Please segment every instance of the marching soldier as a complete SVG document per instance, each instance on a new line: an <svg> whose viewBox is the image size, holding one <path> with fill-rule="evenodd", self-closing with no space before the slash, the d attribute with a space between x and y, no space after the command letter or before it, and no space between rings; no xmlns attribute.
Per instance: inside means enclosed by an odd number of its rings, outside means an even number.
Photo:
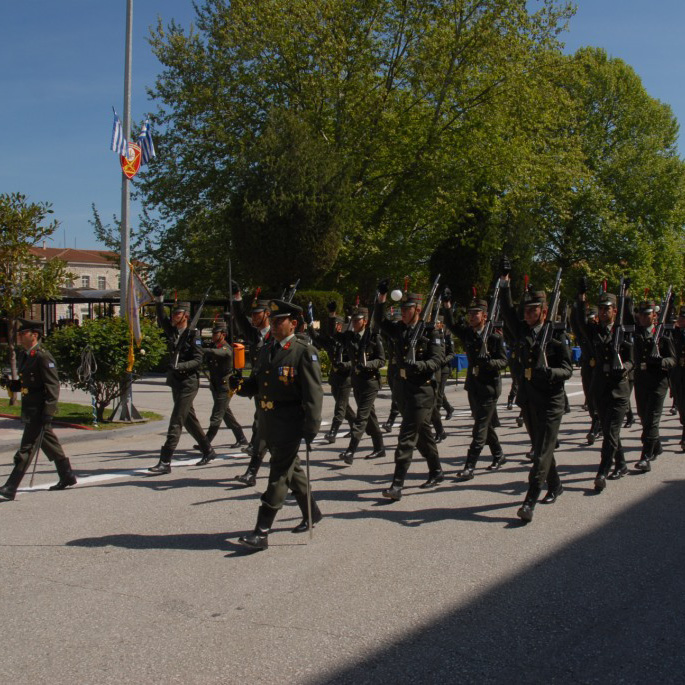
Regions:
<svg viewBox="0 0 685 685"><path fill-rule="evenodd" d="M41 345L40 340L43 330L43 322L21 319L17 333L17 340L22 349L19 356L18 365L19 379L5 381L11 392L21 392L22 399L21 410L22 421L25 425L20 446L14 457L14 467L5 485L0 488L0 497L9 500L14 500L19 486L29 466L31 458L37 458L37 451L42 448L49 460L54 462L59 476L59 482L48 489L53 490L62 490L78 483L69 462L54 432L51 424L57 410L60 385L55 361L50 352Z"/></svg>
<svg viewBox="0 0 685 685"><path fill-rule="evenodd" d="M442 316L438 316L435 322L435 329L441 337L443 346L444 363L437 377L436 402L431 419L435 431L436 439L436 443L442 442L447 436L442 423L441 414L441 409L446 408L446 415L445 420L449 420L454 411L453 408L446 399L446 387L451 371L451 363L455 356L454 348L452 338L450 334L445 328L444 319Z"/></svg>
<svg viewBox="0 0 685 685"><path fill-rule="evenodd" d="M450 300L444 301L445 321L447 328L462 341L468 360L468 366L465 388L468 394L469 405L474 419L471 442L464 467L459 476L465 480L473 479L476 464L483 448L487 443L493 456L488 470L498 470L506 460L494 426L497 404L502 388L500 373L508 364L502 336L496 333L490 334L485 342L487 353L486 357L481 355L485 325L488 317L487 302L482 299L473 299L467 310L468 324L454 321Z"/></svg>
<svg viewBox="0 0 685 685"><path fill-rule="evenodd" d="M333 301L328 304L329 315L328 320L329 328L326 335L310 327L309 333L313 343L317 349L324 349L328 354L331 364L328 378L335 403L333 416L330 428L324 436L327 443L331 444L335 442L337 433L344 421L351 424L355 418L355 413L350 406L349 398L352 391L351 368L344 363L349 361L345 352L343 342L336 339L336 334L342 333L344 322L343 318L335 315L337 304Z"/></svg>
<svg viewBox="0 0 685 685"><path fill-rule="evenodd" d="M230 400L228 378L232 370L233 352L227 340L227 325L222 322L216 322L212 329L212 345L203 349L203 357L209 372L209 379L213 400L213 406L206 435L208 442L212 442L218 431L222 420L233 432L236 442L230 447L237 448L248 444L242 427L235 417L229 406Z"/></svg>
<svg viewBox="0 0 685 685"><path fill-rule="evenodd" d="M673 333L673 341L676 363L671 371L670 378L670 382L675 404L678 412L681 425L683 430L680 443L681 450L685 452L685 306L681 306L679 310Z"/></svg>
<svg viewBox="0 0 685 685"><path fill-rule="evenodd" d="M395 343L393 339L384 334L381 329L382 339L386 350L387 366L386 378L391 394L391 403L388 417L381 427L385 433L390 433L400 412L397 400L396 384L398 384L400 366L399 361L400 354L395 348ZM401 310L395 309L389 316L392 321L397 322L401 320Z"/></svg>
<svg viewBox="0 0 685 685"><path fill-rule="evenodd" d="M163 295L160 287L156 286L153 292L156 302L157 323L166 334L169 359L166 382L172 389L173 407L169 422L166 440L161 449L159 462L147 471L152 474L167 474L171 472L171 459L179 441L184 426L196 441L203 455L197 465L205 465L215 458L216 454L200 425L194 410L193 401L199 389L199 374L203 358L200 335L197 330L189 328L190 303L180 301L172 309L171 318L166 316L163 303Z"/></svg>
<svg viewBox="0 0 685 685"><path fill-rule="evenodd" d="M395 385L398 404L402 418L395 455L395 470L391 486L382 492L383 497L396 501L401 499L405 479L416 447L428 463L429 471L428 478L421 488L432 488L445 480L430 420L435 402L436 385L435 374L440 371L443 363L442 341L434 336L421 335L417 341L415 352L416 362L412 364L407 361L406 355L409 350L411 338L420 319L422 297L417 294L408 294L401 306L401 321L391 322L384 315L384 304L387 298L388 283L385 279L379 284L377 301L374 313L376 325L392 340L398 355L399 374Z"/></svg>
<svg viewBox="0 0 685 685"><path fill-rule="evenodd" d="M657 313L654 301L646 300L639 304L635 334L635 357L634 386L637 411L642 425L642 451L640 459L635 465L635 469L642 472L651 471L651 462L663 451L659 434L659 425L668 388L668 373L676 364L672 338L664 334L658 342L655 338Z"/></svg>
<svg viewBox="0 0 685 685"><path fill-rule="evenodd" d="M352 330L337 334L338 341L342 343L349 359L342 364L351 371L351 382L357 408L357 412L351 426L350 444L339 456L348 465L353 464L354 454L365 431L372 437L373 452L365 457L371 459L385 456L383 437L377 418L374 405L376 397L380 389L380 370L385 364L385 355L379 334L372 331L368 325L368 308L358 307L352 317Z"/></svg>
<svg viewBox="0 0 685 685"><path fill-rule="evenodd" d="M241 335L248 345L252 369L253 369L262 347L271 340L269 300L255 299L252 304L249 317L243 310L243 301L241 293L237 286L232 286L234 290L235 320ZM251 457L245 473L236 477L237 481L248 487L253 487L256 483L256 477L266 453L266 444L259 432L258 415L260 414L256 405L250 443L242 449Z"/></svg>
<svg viewBox="0 0 685 685"><path fill-rule="evenodd" d="M533 441L533 463L529 476L529 488L523 504L518 511L518 516L525 522L530 522L545 481L549 490L543 499L543 503L554 503L563 490L554 457L559 428L564 414L564 383L572 374L571 355L565 332L560 330L554 331L547 350L547 366L541 365L539 340L548 312L548 308L545 291L534 291L525 303L522 322L518 319L511 297L510 278L507 272L501 279L502 297L502 313L510 330L514 332L517 343L517 362L522 366L517 401L527 419Z"/></svg>
<svg viewBox="0 0 685 685"><path fill-rule="evenodd" d="M629 380L629 374L633 367L633 344L627 336L621 341L619 352L620 364L614 364L616 327L625 323L617 320L617 299L615 294L603 292L598 303L598 323L594 324L584 321L583 317L577 315L576 320L581 338L589 345L587 352L591 361L592 375L587 397L589 406L595 408L603 437L600 463L594 484L595 492L602 492L605 488L607 479L616 480L624 476L628 471L620 437L620 432L628 407L631 390ZM578 298L578 309L585 308L585 289L581 288ZM609 473L613 463L614 467L613 473Z"/></svg>
<svg viewBox="0 0 685 685"><path fill-rule="evenodd" d="M254 532L238 539L241 544L253 550L268 549L268 535L278 511L283 505L288 489L292 490L303 514L303 520L292 532L297 533L309 530L308 503L308 482L297 455L303 437L309 447L319 429L323 397L318 356L314 347L295 335L297 317L302 311L300 307L281 300L271 300L270 305L273 339L261 348L251 376L243 381L231 377L231 385L239 385L238 394L256 398L258 403L258 420L259 428L271 454L270 469L267 488L262 497ZM321 521L322 515L316 503L311 499L312 525Z"/></svg>

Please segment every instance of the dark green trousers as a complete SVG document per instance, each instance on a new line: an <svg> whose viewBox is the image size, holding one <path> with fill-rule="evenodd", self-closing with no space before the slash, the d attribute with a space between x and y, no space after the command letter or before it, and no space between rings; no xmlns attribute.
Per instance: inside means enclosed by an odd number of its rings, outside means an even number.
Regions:
<svg viewBox="0 0 685 685"><path fill-rule="evenodd" d="M39 437L43 424L42 418L39 417L31 420L25 425L19 449L14 456L14 463L17 467L25 470L28 466L29 459ZM55 434L51 425L47 425L44 431L42 441L40 447L50 461L55 462L60 462L66 460L66 456Z"/></svg>
<svg viewBox="0 0 685 685"><path fill-rule="evenodd" d="M199 380L197 376L192 376L179 381L173 380L171 386L174 405L169 422L166 440L161 449L161 459L167 463L171 458L178 443L184 426L200 447L203 454L207 454L211 451L211 447L194 411L193 402L199 388Z"/></svg>
<svg viewBox="0 0 685 685"><path fill-rule="evenodd" d="M268 446L271 456L267 488L261 498L262 504L274 510L280 510L290 489L297 496L307 496L307 477L299 461L298 452L301 444L299 440L282 444Z"/></svg>
<svg viewBox="0 0 685 685"><path fill-rule="evenodd" d="M209 422L209 427L219 429L222 419L225 425L233 431L236 440L244 439L244 433L242 427L235 417L229 405L230 399L225 389L216 390L212 389L213 402L213 406Z"/></svg>

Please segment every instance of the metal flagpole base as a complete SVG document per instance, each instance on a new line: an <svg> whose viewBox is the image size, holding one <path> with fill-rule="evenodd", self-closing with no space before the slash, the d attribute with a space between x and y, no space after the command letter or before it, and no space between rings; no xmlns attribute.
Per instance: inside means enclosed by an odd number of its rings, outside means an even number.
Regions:
<svg viewBox="0 0 685 685"><path fill-rule="evenodd" d="M129 374L122 382L122 392L109 420L111 422L120 422L124 423L142 422L146 421L138 411L133 404L132 398L131 379Z"/></svg>

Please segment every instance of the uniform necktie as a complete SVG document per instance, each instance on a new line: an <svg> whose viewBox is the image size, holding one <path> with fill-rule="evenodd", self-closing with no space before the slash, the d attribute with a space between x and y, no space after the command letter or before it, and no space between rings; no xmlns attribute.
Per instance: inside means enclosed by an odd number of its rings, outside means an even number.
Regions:
<svg viewBox="0 0 685 685"><path fill-rule="evenodd" d="M276 356L277 352L281 349L281 344L277 341L275 341L272 347L271 354L271 361Z"/></svg>

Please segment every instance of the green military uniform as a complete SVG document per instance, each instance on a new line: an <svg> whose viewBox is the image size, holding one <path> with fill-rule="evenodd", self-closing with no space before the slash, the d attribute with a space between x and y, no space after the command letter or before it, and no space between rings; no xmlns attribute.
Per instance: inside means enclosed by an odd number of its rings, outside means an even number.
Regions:
<svg viewBox="0 0 685 685"><path fill-rule="evenodd" d="M31 459L38 449L42 449L50 461L54 461L59 477L59 482L51 490L60 490L77 483L67 458L51 425L52 420L57 411L60 386L55 360L48 350L39 342L28 351L23 349L19 352L18 365L19 380L8 382L9 389L15 392L21 392L21 419L25 425L20 446L14 457L14 468L6 483L0 490L0 497L13 500ZM19 332L34 331L42 333L43 326L41 321L20 320Z"/></svg>
<svg viewBox="0 0 685 685"><path fill-rule="evenodd" d="M437 383L435 376L443 365L443 345L439 336L423 334L418 337L415 350L416 364L411 364L407 360L411 340L420 321L412 326L401 321L393 322L384 317L384 303L377 302L374 313L376 325L391 339L398 358L398 376L395 382L395 391L402 419L395 456L395 470L391 487L383 491L384 496L394 500L399 500L406 475L410 466L414 449L418 450L427 461L429 469L428 480L421 487L433 487L444 480L436 443L431 424L431 417L435 401ZM415 307L421 304L421 295L409 294L401 307Z"/></svg>
<svg viewBox="0 0 685 685"><path fill-rule="evenodd" d="M606 479L619 479L628 472L620 436L620 432L629 404L631 390L628 376L633 367L633 345L629 336L625 336L620 347L619 353L623 369L614 369L614 346L615 326L622 322L615 321L610 327L600 323L586 324L582 318L576 317L580 335L589 346L587 351L591 360L592 377L588 394L589 405L595 409L599 418L603 437L600 463L595 482L595 490L600 493L606 486ZM615 295L605 292L600 297L598 305L604 307L617 306L617 299ZM613 463L615 471L608 475Z"/></svg>
<svg viewBox="0 0 685 685"><path fill-rule="evenodd" d="M502 336L495 333L490 334L486 343L487 352L484 357L481 353L483 346L483 331L476 330L464 322L455 323L451 308L445 308L445 323L448 329L462 341L468 361L467 377L465 383L470 408L474 418L471 443L468 451L464 469L461 473L462 478L471 479L477 462L483 448L487 443L492 455L491 469L497 469L506 461L494 426L496 414L497 402L501 394L502 386L500 373L508 364ZM475 298L469 305L469 310L487 312L487 301Z"/></svg>
<svg viewBox="0 0 685 685"><path fill-rule="evenodd" d="M252 371L254 369L261 350L272 338L268 323L261 330L252 325L251 318L243 310L243 299L234 301L236 323L240 333L248 348ZM235 478L246 486L254 486L256 482L256 477L267 451L266 442L260 434L258 419L259 415L257 399L255 402L255 411L250 442L243 450L251 457L250 461L245 473ZM252 304L250 314L263 312L268 309L269 301L257 299Z"/></svg>
<svg viewBox="0 0 685 685"><path fill-rule="evenodd" d="M350 330L337 334L336 338L343 346L347 354L348 361L342 363L343 368L349 369L351 376L351 383L357 408L356 414L351 426L350 444L340 456L347 464L351 464L363 433L367 432L372 439L373 451L367 458L376 458L385 456L383 437L376 415L374 403L380 388L380 371L385 365L385 355L380 336L367 326L361 333ZM359 307L353 315L353 319L368 318L368 309Z"/></svg>
<svg viewBox="0 0 685 685"><path fill-rule="evenodd" d="M229 406L230 398L228 383L228 378L232 371L233 363L233 350L225 339L219 343L212 342L210 347L203 348L203 356L209 375L210 388L213 399L213 406L206 435L208 442L212 442L218 431L222 420L233 432L236 442L232 447L238 447L247 443L242 427L235 417ZM224 323L213 326L212 333L222 332L226 334L227 328Z"/></svg>
<svg viewBox="0 0 685 685"><path fill-rule="evenodd" d="M564 383L573 373L570 347L565 331L555 330L547 349L547 367L541 366L539 338L542 332L543 325L539 324L531 328L526 322L518 319L512 300L508 280L502 283L502 314L510 330L515 332L522 374L516 401L522 409L530 425L533 442L533 465L529 474L529 488L523 505L518 514L525 521L533 509L546 481L549 491L544 501L553 502L561 491L561 484L554 457L558 434L565 407ZM546 300L545 293L540 291L532 295L526 306L544 305Z"/></svg>
<svg viewBox="0 0 685 685"><path fill-rule="evenodd" d="M183 426L196 441L204 457L197 463L202 466L212 460L216 455L199 423L193 407L193 401L199 389L199 375L203 357L199 331L187 327L180 331L173 325L165 313L163 303L158 300L156 306L158 324L163 330L166 336L169 355L166 383L171 387L173 399L173 407L166 438L160 452L160 459L157 465L149 469L149 473L158 474L169 473L171 459L180 439ZM174 313L181 311L189 313L190 305L186 303L178 303L174 309Z"/></svg>
<svg viewBox="0 0 685 685"><path fill-rule="evenodd" d="M352 390L351 367L346 364L349 360L342 341L338 341L334 336L336 324L344 324L344 320L337 316L331 316L328 320L329 330L326 335L312 328L309 331L312 342L317 349L327 351L331 364L328 380L331 387L331 391L334 401L334 410L330 429L324 436L329 445L335 442L337 433L342 423L346 421L351 424L354 420L356 415L350 405L349 400Z"/></svg>
<svg viewBox="0 0 685 685"><path fill-rule="evenodd" d="M675 365L671 370L669 379L672 392L682 428L682 434L680 444L681 450L685 451L685 328L680 325L685 322L685 307L681 307L679 314L678 324L674 330L672 335L675 357Z"/></svg>
<svg viewBox="0 0 685 685"><path fill-rule="evenodd" d="M295 532L308 528L307 503L308 482L298 456L301 441L312 442L320 427L323 396L320 366L316 349L294 334L279 341L273 339L261 349L251 376L243 381L238 390L239 395L254 397L257 401L259 430L271 454L267 489L262 496L255 533L241 538L242 543L254 549L265 549L268 545L266 539L277 512L283 506L288 490L292 490L305 518ZM280 300L273 300L270 304L272 318L283 317L292 318L302 311L300 307ZM316 504L312 501L312 517L315 524L322 517Z"/></svg>
<svg viewBox="0 0 685 685"><path fill-rule="evenodd" d="M436 390L436 401L431 419L435 432L436 438L436 442L441 442L446 439L447 435L442 424L441 410L445 408L446 414L445 419L449 421L455 409L451 406L446 397L446 390L447 382L451 374L452 367L451 364L456 355L454 349L452 337L448 331L442 330L437 325L434 330L438 331L441 337L443 346L443 364L438 374L436 374L437 385Z"/></svg>
<svg viewBox="0 0 685 685"><path fill-rule="evenodd" d="M651 470L650 462L656 459L662 450L659 432L659 426L668 387L668 378L670 370L676 366L676 360L672 337L663 334L657 346L654 338L655 326L642 327L637 324L634 337L635 352L634 383L636 406L642 425L642 455L635 468L644 472ZM640 303L639 310L644 313L652 312L656 304L650 300Z"/></svg>

